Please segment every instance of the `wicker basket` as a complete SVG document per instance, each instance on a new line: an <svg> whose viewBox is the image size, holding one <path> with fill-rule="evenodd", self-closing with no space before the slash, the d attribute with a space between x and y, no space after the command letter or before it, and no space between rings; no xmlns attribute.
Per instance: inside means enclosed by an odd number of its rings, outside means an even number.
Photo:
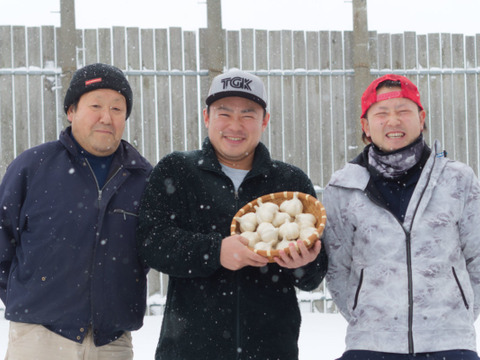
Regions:
<svg viewBox="0 0 480 360"><path fill-rule="evenodd" d="M304 242L307 248L312 247L315 242L320 238L324 230L326 222L326 212L321 202L311 195L300 192L296 192L298 199L303 203L303 213L310 213L314 215L317 220L316 223L316 227L318 234L313 234L306 240ZM231 224L231 235L240 234L239 223L235 218L236 217L240 217L249 212L255 212L254 206L257 205L260 198L262 203L268 202L272 202L280 206L283 201L293 199L295 192L287 191L264 195L248 203L239 210L235 215ZM279 250L260 250L249 248L260 255L268 258L270 262L274 262L273 258L279 256ZM289 248L284 248L285 253L289 254Z"/></svg>

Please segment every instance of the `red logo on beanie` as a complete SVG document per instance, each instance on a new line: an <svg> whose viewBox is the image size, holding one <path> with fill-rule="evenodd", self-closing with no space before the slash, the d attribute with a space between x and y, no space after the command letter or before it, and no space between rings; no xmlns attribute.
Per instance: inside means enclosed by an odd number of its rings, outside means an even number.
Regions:
<svg viewBox="0 0 480 360"><path fill-rule="evenodd" d="M94 79L93 79L85 81L85 86L92 85L90 84L101 82L102 80L102 78L96 78Z"/></svg>

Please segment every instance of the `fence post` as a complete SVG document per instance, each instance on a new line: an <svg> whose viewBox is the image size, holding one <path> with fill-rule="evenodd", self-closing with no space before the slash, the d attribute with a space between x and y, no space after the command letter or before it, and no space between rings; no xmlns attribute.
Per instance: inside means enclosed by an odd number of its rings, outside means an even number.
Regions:
<svg viewBox="0 0 480 360"><path fill-rule="evenodd" d="M207 48L203 49L200 49L200 53L207 59L207 64L209 72L209 84L213 79L213 78L223 72L225 64L225 49L224 32L222 26L221 0L207 0Z"/></svg>
<svg viewBox="0 0 480 360"><path fill-rule="evenodd" d="M58 38L60 39L57 44L58 66L62 69L61 82L62 87L61 94L61 102L63 105L63 100L73 74L76 69L76 35L75 12L75 0L60 0L61 24Z"/></svg>
<svg viewBox="0 0 480 360"><path fill-rule="evenodd" d="M356 145L358 146L357 153L362 149L364 145L361 139L361 134L362 132L360 120L361 112L361 97L364 91L371 81L370 67L369 44L367 14L367 0L353 0L353 16L354 66L354 110L354 119L356 138L357 140Z"/></svg>

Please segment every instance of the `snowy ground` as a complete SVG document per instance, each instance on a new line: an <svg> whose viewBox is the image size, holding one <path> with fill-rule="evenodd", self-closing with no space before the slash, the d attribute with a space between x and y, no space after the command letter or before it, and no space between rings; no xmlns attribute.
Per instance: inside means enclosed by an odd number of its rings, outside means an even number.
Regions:
<svg viewBox="0 0 480 360"><path fill-rule="evenodd" d="M336 314L330 314L312 313L302 313L302 322L301 333L299 342L300 356L300 360L319 360L317 359L332 360L337 358L342 354L344 346L344 336L346 327L346 323L340 315ZM160 329L162 316L146 316L143 327L139 330L132 333L134 346L135 360L153 360L156 345ZM0 314L0 359L4 359L8 341L8 322L3 317L2 311Z"/></svg>
<svg viewBox="0 0 480 360"><path fill-rule="evenodd" d="M338 314L327 314L306 312L302 312L302 325L299 343L300 355L300 360L333 360L339 357L343 353L344 347L344 339L346 328L346 321ZM139 330L133 333L133 342L134 346L135 360L153 360L156 345L160 329L162 316L146 316L144 326ZM4 359L8 340L8 321L5 320L0 310L0 359ZM480 323L478 320L476 324L477 334L477 343L480 344Z"/></svg>

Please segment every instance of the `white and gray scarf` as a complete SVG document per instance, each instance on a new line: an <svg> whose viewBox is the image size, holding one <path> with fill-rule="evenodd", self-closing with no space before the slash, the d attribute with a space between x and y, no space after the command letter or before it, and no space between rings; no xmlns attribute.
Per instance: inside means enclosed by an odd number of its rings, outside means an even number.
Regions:
<svg viewBox="0 0 480 360"><path fill-rule="evenodd" d="M403 148L387 153L381 151L378 147L373 144L368 150L368 164L384 177L392 179L403 175L410 169L420 161L425 145L422 133L413 143Z"/></svg>

